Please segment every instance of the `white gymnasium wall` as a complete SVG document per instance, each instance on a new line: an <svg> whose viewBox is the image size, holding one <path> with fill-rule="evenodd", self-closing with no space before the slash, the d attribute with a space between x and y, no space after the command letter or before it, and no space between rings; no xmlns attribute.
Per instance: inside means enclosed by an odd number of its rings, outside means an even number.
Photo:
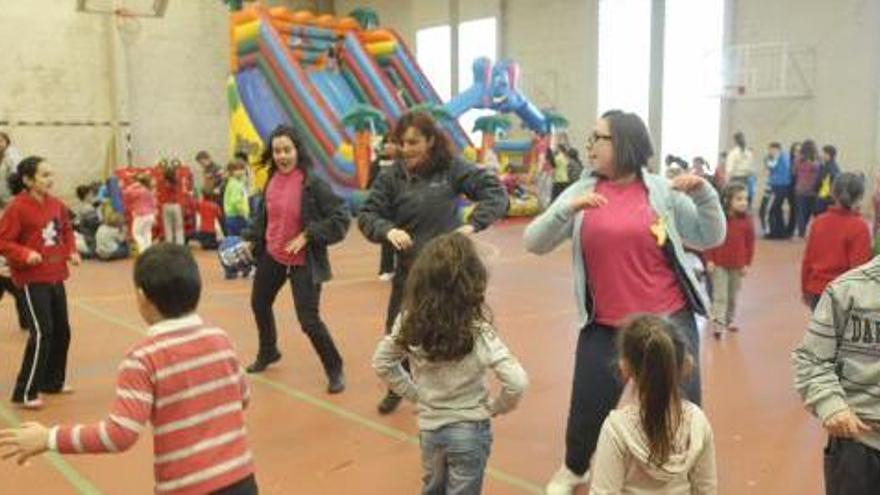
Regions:
<svg viewBox="0 0 880 495"><path fill-rule="evenodd" d="M732 146L732 133L739 129L745 132L752 146L763 153L768 141L778 140L786 144L809 137L815 139L818 145L835 144L839 151L839 160L845 169L875 174L880 159L878 133L878 111L880 107L880 59L875 51L880 44L880 2L869 0L806 1L796 0L732 0L732 43L781 42L813 46L816 52L813 97L805 99L732 100L726 110L727 119L722 122L722 148Z"/></svg>
<svg viewBox="0 0 880 495"><path fill-rule="evenodd" d="M225 89L228 66L229 37L227 11L222 2L170 0L164 19L141 19L139 31L121 32L120 37L127 76L126 93L132 129L134 163L151 164L159 157L178 157L187 162L194 162L194 153L204 148L220 161L225 161L228 128Z"/></svg>
<svg viewBox="0 0 880 495"><path fill-rule="evenodd" d="M108 25L104 18L75 13L73 1L59 8L59 2L51 0L33 0L28 2L5 1L0 9L0 46L4 47L4 66L0 80L0 121L10 122L0 128L10 134L14 145L25 155L35 154L46 157L55 165L58 176L55 191L62 195L69 194L74 180L99 178L97 167L103 162L105 144L111 133L109 127L18 126L17 122L54 121L108 121L111 117L108 80L109 76L105 46Z"/></svg>
<svg viewBox="0 0 880 495"><path fill-rule="evenodd" d="M44 155L53 161L58 171L56 193L69 197L78 183L100 178L111 133L108 127L17 126L18 121L109 121L112 117L109 42L115 38L118 88L117 106L120 120L130 120L135 164L149 164L161 156L178 156L191 163L196 151L207 148L218 160L226 160L227 122L225 83L228 70L228 22L226 6L218 0L170 0L165 16L160 19L145 18L117 27L116 22L105 16L75 12L75 0L1 0L0 5L0 44L4 49L4 66L0 80L0 120L12 123L0 127L11 134L15 145L24 153ZM320 2L312 0L273 0L266 5L283 5L296 8L315 8ZM125 127L119 142L120 159L123 155Z"/></svg>
<svg viewBox="0 0 880 495"><path fill-rule="evenodd" d="M540 107L554 107L570 120L571 126L568 133L583 156L583 147L588 130L593 128L597 113L597 93L598 33L597 28L598 0L507 0L503 19L506 56L518 62L522 68L524 92Z"/></svg>

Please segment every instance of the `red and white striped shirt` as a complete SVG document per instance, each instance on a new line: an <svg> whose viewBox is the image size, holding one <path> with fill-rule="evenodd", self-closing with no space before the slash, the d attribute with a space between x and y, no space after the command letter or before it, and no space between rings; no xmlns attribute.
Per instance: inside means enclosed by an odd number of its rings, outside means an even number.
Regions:
<svg viewBox="0 0 880 495"><path fill-rule="evenodd" d="M125 451L134 444L148 421L153 425L155 489L157 493L174 495L207 493L230 485L254 473L252 456L247 444L243 410L249 401L249 390L231 341L222 329L206 325L198 315L163 321L149 328L147 338L133 347L119 366L116 395L107 418L95 424L52 427L49 437L49 449L64 453L108 453Z"/></svg>

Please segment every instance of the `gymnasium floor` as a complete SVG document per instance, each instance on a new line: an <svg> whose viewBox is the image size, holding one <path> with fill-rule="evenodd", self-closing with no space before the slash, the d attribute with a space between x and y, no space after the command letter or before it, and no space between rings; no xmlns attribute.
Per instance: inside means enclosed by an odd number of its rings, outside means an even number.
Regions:
<svg viewBox="0 0 880 495"><path fill-rule="evenodd" d="M263 374L251 378L253 402L246 416L261 494L418 494L421 472L414 409L407 404L391 417L379 417L374 408L384 390L370 369L370 359L381 330L390 285L377 279L378 248L366 242L353 226L345 242L330 252L336 278L324 288L323 313L346 361L348 390L340 396L328 396L319 362L296 324L289 292L285 288L276 303L283 360ZM718 341L703 339L702 361L705 408L714 427L718 461L720 494L822 494L821 453L823 438L819 424L804 411L791 385L789 352L800 339L808 316L797 295L797 275L803 243L795 241L759 242L755 264L744 284L739 334ZM531 383L520 409L493 422L494 442L484 493L490 494L542 493L540 488L561 462L576 333L568 244L541 258L525 253L520 239L524 223L511 221L476 237L491 267L490 300L502 337L527 369ZM0 400L0 427L33 420L49 423L99 420L113 397L117 362L144 329L134 306L130 260L108 264L86 263L76 269L67 285L73 334L69 363L70 384L77 388L74 395L47 398L47 407L40 412L23 412ZM42 456L23 469L10 462L0 463L0 493L74 494L152 494L151 438L143 438L128 454L108 456ZM224 281L213 253L197 252L205 285L199 313L230 332L246 365L256 351L256 332L249 306L250 281ZM0 307L0 397L8 397L26 337L16 329L12 300L4 299Z"/></svg>

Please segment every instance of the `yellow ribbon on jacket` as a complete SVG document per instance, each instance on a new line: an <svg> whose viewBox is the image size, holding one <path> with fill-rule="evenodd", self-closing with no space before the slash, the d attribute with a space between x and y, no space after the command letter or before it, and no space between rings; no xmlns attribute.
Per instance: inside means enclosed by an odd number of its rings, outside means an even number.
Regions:
<svg viewBox="0 0 880 495"><path fill-rule="evenodd" d="M658 216L655 222L650 226L650 230L656 239L658 247L662 247L665 245L667 238L667 232L665 223L664 219L660 216Z"/></svg>

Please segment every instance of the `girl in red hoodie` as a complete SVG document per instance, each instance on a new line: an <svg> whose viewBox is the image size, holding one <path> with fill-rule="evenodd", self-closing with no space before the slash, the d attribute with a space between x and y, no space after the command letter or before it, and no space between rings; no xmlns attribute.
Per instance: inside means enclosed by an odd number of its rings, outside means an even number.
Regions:
<svg viewBox="0 0 880 495"><path fill-rule="evenodd" d="M13 402L25 408L37 409L43 406L39 393L55 394L70 391L65 385L66 364L70 333L64 282L69 276L67 261L79 265L80 259L76 251L69 210L61 201L49 194L54 181L51 166L43 158L32 156L20 161L15 173L9 176L9 188L15 196L0 219L0 252L9 262L14 283L21 288L25 298L30 324L30 334L12 397Z"/></svg>
<svg viewBox="0 0 880 495"><path fill-rule="evenodd" d="M824 289L830 282L844 273L869 261L872 256L870 234L868 224L859 214L857 207L864 194L864 177L852 173L846 172L838 175L832 186L833 206L816 218L810 228L802 265L801 277L803 300L810 308L814 309Z"/></svg>
<svg viewBox="0 0 880 495"><path fill-rule="evenodd" d="M720 338L724 330L737 331L737 327L733 325L737 298L741 287L741 282L753 260L755 239L753 220L748 214L748 195L746 187L739 183L731 182L722 190L722 203L727 219L727 233L723 244L706 252L707 270L710 274L713 288L711 318L714 336Z"/></svg>

